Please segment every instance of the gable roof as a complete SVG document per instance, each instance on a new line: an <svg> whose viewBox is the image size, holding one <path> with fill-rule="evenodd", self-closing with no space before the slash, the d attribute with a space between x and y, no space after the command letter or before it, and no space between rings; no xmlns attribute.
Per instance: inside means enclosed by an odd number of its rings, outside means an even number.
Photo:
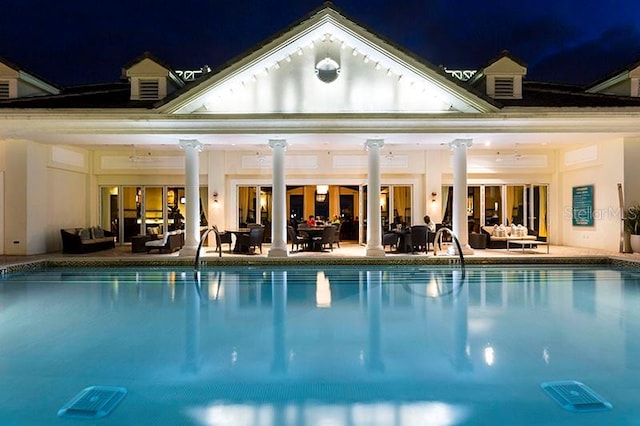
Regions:
<svg viewBox="0 0 640 426"><path fill-rule="evenodd" d="M157 104L158 111L165 113L222 112L215 109L216 105L225 102L228 106L242 96L249 98L247 86L252 90L269 91L268 96L278 97L285 93L257 81L260 77L269 76L271 85L282 85L285 79L288 85L297 77L303 86L295 88L299 98L291 101L297 107L289 108L273 104L269 107L259 108L254 112L292 113L311 112L440 112L451 110L466 112L485 112L497 110L496 104L464 82L452 78L439 67L434 66L388 41L343 15L329 2L323 6L269 39L261 43L244 55L217 68ZM360 68L360 72L349 75L349 85L337 90L331 85L315 85L314 92L310 95L313 67L325 52L340 63L342 71L346 73L351 69ZM327 100L336 107L325 110L309 105L315 97L327 102L323 97L333 90L333 97ZM394 110L389 103L382 105L379 101L382 96L392 96L410 106ZM367 101L357 105L351 105L343 98L346 90L361 90L355 95L350 93L350 102L359 96L368 96ZM401 89L400 85L393 87L379 76L388 75L409 86L409 90ZM247 113L251 108L238 106L238 110L228 112ZM354 58L368 65L367 69L360 65L354 65ZM424 99L438 99L430 106ZM235 90L234 95L225 97L223 93ZM420 90L426 94L418 101ZM287 65L295 60L299 62L294 65Z"/></svg>
<svg viewBox="0 0 640 426"><path fill-rule="evenodd" d="M640 68L640 60L637 61L616 70L604 77L590 84L586 87L585 91L591 93L596 93L607 89L629 78L631 73L639 68Z"/></svg>
<svg viewBox="0 0 640 426"><path fill-rule="evenodd" d="M57 94L60 92L61 88L57 85L41 77L34 73L29 71L24 68L1 57L0 58L0 63L16 72L19 79L32 85L47 93L52 94Z"/></svg>

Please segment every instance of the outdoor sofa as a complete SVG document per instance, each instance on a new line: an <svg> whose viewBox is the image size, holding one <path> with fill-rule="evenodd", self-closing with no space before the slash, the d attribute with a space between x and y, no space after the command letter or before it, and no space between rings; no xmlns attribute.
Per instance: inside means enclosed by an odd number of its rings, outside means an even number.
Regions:
<svg viewBox="0 0 640 426"><path fill-rule="evenodd" d="M495 225L493 226L483 226L481 229L482 234L486 235L486 248L497 249L507 249L507 240L529 240L533 241L537 240L537 233L521 225L513 226L501 226Z"/></svg>
<svg viewBox="0 0 640 426"><path fill-rule="evenodd" d="M184 232L181 230L177 230L171 231L165 233L161 239L157 239L145 242L145 246L147 253L148 253L155 249L162 253L171 253L183 247L185 241L184 236Z"/></svg>
<svg viewBox="0 0 640 426"><path fill-rule="evenodd" d="M80 254L115 248L115 234L99 227L91 227L87 228L71 228L61 229L62 245L62 249L63 253Z"/></svg>

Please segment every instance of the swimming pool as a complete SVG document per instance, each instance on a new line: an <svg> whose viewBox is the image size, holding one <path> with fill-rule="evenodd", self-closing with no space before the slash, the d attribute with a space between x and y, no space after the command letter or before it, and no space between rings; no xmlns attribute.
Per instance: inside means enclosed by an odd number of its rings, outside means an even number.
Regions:
<svg viewBox="0 0 640 426"><path fill-rule="evenodd" d="M640 424L640 274L636 270L603 266L585 267L546 266L467 267L464 274L457 268L408 266L326 267L223 267L203 269L197 281L190 268L54 269L5 277L0 283L0 423L12 425L73 424L87 423L58 416L58 410L80 391L92 385L126 387L127 395L100 424L129 425L425 425ZM576 413L565 410L541 389L541 383L577 379L614 405L609 411Z"/></svg>

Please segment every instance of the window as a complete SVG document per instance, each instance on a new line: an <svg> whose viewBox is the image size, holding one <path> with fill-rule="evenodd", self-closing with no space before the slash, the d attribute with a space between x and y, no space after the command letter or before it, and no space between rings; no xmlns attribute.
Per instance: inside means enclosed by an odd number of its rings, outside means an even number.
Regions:
<svg viewBox="0 0 640 426"><path fill-rule="evenodd" d="M514 77L496 77L494 85L494 98L514 98Z"/></svg>
<svg viewBox="0 0 640 426"><path fill-rule="evenodd" d="M0 99L9 99L10 97L10 82L7 80L0 80Z"/></svg>
<svg viewBox="0 0 640 426"><path fill-rule="evenodd" d="M139 100L148 100L159 99L159 81L156 79L139 79Z"/></svg>

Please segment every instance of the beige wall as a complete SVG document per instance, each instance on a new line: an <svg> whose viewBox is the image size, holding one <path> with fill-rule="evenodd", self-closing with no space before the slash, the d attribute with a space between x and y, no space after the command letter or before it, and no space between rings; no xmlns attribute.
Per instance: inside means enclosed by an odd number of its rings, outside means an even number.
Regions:
<svg viewBox="0 0 640 426"><path fill-rule="evenodd" d="M559 158L559 204L557 209L550 213L550 218L556 218L560 223L559 230L561 239L556 242L567 246L584 247L615 251L619 251L620 233L620 213L618 203L617 184L623 182L623 145L621 140L604 140L596 144L581 146L561 151ZM594 227L572 226L572 205L573 187L586 185L594 185Z"/></svg>

